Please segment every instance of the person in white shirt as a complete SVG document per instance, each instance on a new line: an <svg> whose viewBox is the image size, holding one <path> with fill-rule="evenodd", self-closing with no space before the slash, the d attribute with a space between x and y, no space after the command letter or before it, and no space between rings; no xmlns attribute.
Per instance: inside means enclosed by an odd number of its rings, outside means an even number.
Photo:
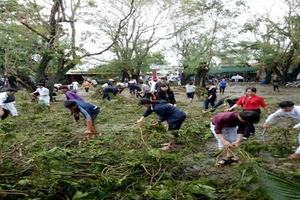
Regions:
<svg viewBox="0 0 300 200"><path fill-rule="evenodd" d="M18 114L18 113L14 105L14 100L13 98L13 102L8 99L9 97L14 96L14 95L17 90L13 88L7 88L5 91L0 93L0 115L2 120L4 120L9 114L10 112L13 116L17 116Z"/></svg>
<svg viewBox="0 0 300 200"><path fill-rule="evenodd" d="M97 84L98 84L96 80L92 79L91 82L94 88L97 88Z"/></svg>
<svg viewBox="0 0 300 200"><path fill-rule="evenodd" d="M37 83L36 85L37 89L35 90L36 91L30 94L32 96L37 96L38 94L38 100L39 98L38 103L40 104L44 104L48 106L50 106L50 102L49 89L45 88L42 83Z"/></svg>
<svg viewBox="0 0 300 200"><path fill-rule="evenodd" d="M150 81L148 83L150 87L151 96L152 100L156 100L157 99L156 94L157 90L156 92L156 85L158 80L159 79L155 77Z"/></svg>
<svg viewBox="0 0 300 200"><path fill-rule="evenodd" d="M194 96L196 88L196 87L193 83L192 81L190 82L185 86L186 90L186 94L189 101L191 104L193 101Z"/></svg>
<svg viewBox="0 0 300 200"><path fill-rule="evenodd" d="M79 83L76 81L74 81L70 84L73 86L73 90L78 90Z"/></svg>
<svg viewBox="0 0 300 200"><path fill-rule="evenodd" d="M300 106L294 106L294 103L291 101L284 101L279 103L279 107L282 108L278 110L272 114L268 116L263 126L264 128L268 128L271 121L277 117L284 116L289 116L295 119L300 120ZM287 158L292 160L300 158L300 146L299 146L294 154L289 155ZM300 129L300 123L298 123L292 128L296 129ZM300 134L299 132L298 141L300 144Z"/></svg>

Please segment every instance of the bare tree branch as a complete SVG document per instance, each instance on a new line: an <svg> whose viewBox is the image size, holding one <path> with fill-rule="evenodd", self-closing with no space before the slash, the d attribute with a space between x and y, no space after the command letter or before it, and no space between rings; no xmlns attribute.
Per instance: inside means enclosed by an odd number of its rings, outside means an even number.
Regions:
<svg viewBox="0 0 300 200"><path fill-rule="evenodd" d="M96 53L89 53L82 56L80 58L88 57L93 56L100 55L105 52L107 51L116 43L123 28L126 26L127 22L126 22L131 15L135 12L134 5L135 0L132 0L130 4L130 10L128 14L122 19L120 21L118 25L118 29L117 29L116 33L113 38L112 43L105 48L101 51Z"/></svg>

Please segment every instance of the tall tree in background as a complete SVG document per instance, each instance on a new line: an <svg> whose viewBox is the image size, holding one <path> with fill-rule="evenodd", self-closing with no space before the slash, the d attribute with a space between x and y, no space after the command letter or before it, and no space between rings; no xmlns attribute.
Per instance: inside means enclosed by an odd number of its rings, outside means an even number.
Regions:
<svg viewBox="0 0 300 200"><path fill-rule="evenodd" d="M273 73L279 76L283 82L295 80L300 71L300 45L299 47L300 39L300 5L299 1L293 0L284 0L286 10L284 16L277 18L271 17L271 13L267 13L261 16L256 16L252 22L247 22L244 26L243 32L248 33L246 34L252 33L255 39L251 41L243 41L241 46L245 49L249 49L254 61L262 63L265 67L267 83L270 80Z"/></svg>
<svg viewBox="0 0 300 200"><path fill-rule="evenodd" d="M134 13L130 17L126 25L119 35L111 50L115 57L114 64L116 67L121 69L121 74L122 78L127 77L137 78L139 75L142 68L150 66L147 61L153 48L161 41L169 38L170 36L164 29L166 26L167 19L170 4L166 1L158 0L153 1L143 0L139 0L134 3ZM110 40L114 41L114 35L116 35L115 28L118 18L123 18L125 13L128 13L130 6L127 1L118 0L120 1L109 1L108 9L112 9L116 16L116 19L109 18L105 18L99 22L101 27L106 30L106 32Z"/></svg>
<svg viewBox="0 0 300 200"><path fill-rule="evenodd" d="M34 1L26 1L18 3L17 1L6 1L1 3L1 12L2 22L7 26L11 26L13 24L21 25L26 28L25 34L34 34L37 38L34 44L38 44L38 48L32 45L32 49L38 49L38 51L34 51L31 58L35 58L35 66L32 70L37 81L45 82L50 90L54 83L62 77L69 70L73 68L85 58L100 55L110 49L116 42L122 29L127 23L128 18L133 14L133 6L134 0L130 0L128 12L124 14L123 18L120 18L114 29L114 34L110 43L105 46L100 47L97 52L91 53L80 47L77 41L76 26L77 20L81 18L77 14L79 9L84 8L97 9L95 2L91 1L72 0L68 2L60 0L54 0L50 5L46 1L43 5L39 5ZM17 70L8 70L17 66L13 65L14 59L8 59L5 47L3 47L5 51L4 62L4 67L7 72L21 80L23 79L16 74ZM52 72L55 74L46 82L47 72ZM23 34L25 29L17 33L19 37L27 37ZM32 82L27 84L32 86ZM12 38L15 40L18 38Z"/></svg>
<svg viewBox="0 0 300 200"><path fill-rule="evenodd" d="M214 62L213 58L217 56L218 48L222 40L227 40L231 39L226 32L231 32L233 21L237 16L241 14L244 3L243 1L236 1L228 2L220 0L215 1L195 0L190 1L181 1L177 3L179 10L173 17L177 19L180 15L180 20L177 20L173 27L177 32L174 46L178 53L185 72L192 75L195 75L196 80L196 84L204 86L205 82L205 77L211 66Z"/></svg>

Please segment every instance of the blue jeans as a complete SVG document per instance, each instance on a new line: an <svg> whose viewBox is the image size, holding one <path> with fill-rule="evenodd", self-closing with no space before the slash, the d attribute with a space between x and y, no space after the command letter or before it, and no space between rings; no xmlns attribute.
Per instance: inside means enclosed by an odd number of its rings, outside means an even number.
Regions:
<svg viewBox="0 0 300 200"><path fill-rule="evenodd" d="M205 110L207 110L209 106L209 104L213 107L214 107L216 98L212 98L210 99L206 99L204 103Z"/></svg>

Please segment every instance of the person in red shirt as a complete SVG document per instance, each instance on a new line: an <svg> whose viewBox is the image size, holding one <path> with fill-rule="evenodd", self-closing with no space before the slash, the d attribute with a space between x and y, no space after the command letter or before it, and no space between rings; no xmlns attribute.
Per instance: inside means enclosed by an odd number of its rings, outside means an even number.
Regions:
<svg viewBox="0 0 300 200"><path fill-rule="evenodd" d="M222 152L221 158L218 162L219 165L223 165L229 163L238 161L238 158L234 157L233 156L232 152L234 148L239 146L239 145L242 140L243 134L247 126L247 123L255 123L259 121L259 114L254 111L244 111L240 112L224 112L220 113L213 117L209 127L217 140L219 149L228 148Z"/></svg>
<svg viewBox="0 0 300 200"><path fill-rule="evenodd" d="M258 113L260 116L261 111L260 109L261 107L266 110L268 114L271 114L271 112L267 106L267 105L264 100L263 97L256 95L257 89L254 87L250 87L246 88L246 94L240 97L238 101L232 107L228 109L228 111L232 111L236 108L240 106L242 107L243 111L254 111ZM254 124L252 123L248 123L243 137L244 139L248 139L251 133L254 134L255 132Z"/></svg>

